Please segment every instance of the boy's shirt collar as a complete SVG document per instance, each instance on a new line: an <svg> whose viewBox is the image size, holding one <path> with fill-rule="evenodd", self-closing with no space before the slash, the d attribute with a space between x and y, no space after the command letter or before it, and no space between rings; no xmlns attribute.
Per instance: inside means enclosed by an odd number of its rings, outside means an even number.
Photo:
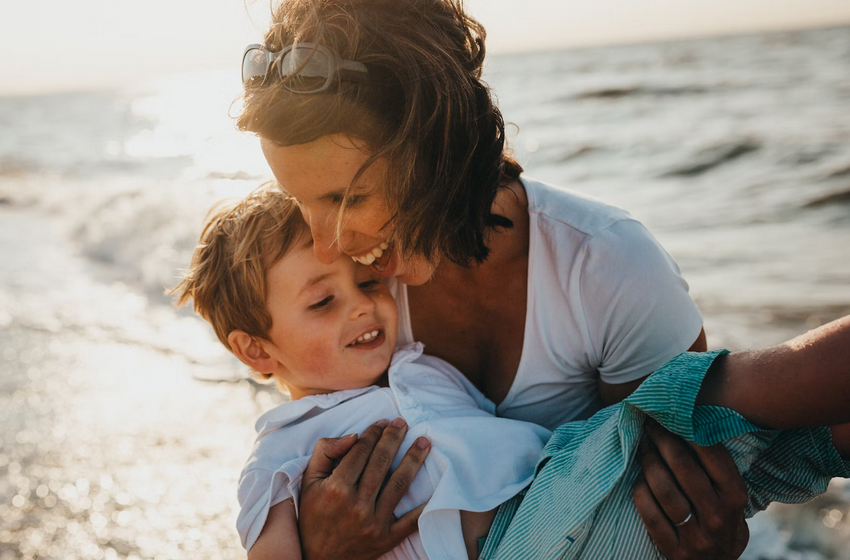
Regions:
<svg viewBox="0 0 850 560"><path fill-rule="evenodd" d="M255 423L255 429L259 438L270 432L280 428L301 418L315 408L329 409L364 394L381 389L374 385L366 387L346 390L325 394L307 396L301 399L284 403L264 413ZM419 342L415 342L395 349L389 368L389 375L392 376L402 365L413 361L420 357L424 350L424 345Z"/></svg>

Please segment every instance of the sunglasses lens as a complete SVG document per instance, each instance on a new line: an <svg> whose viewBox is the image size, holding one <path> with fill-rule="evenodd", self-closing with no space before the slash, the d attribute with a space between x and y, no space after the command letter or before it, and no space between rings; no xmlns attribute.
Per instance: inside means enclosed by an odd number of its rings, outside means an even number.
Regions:
<svg viewBox="0 0 850 560"><path fill-rule="evenodd" d="M283 85L291 91L301 93L310 93L320 91L326 88L332 77L333 68L331 59L322 51L306 46L296 47L286 54L280 62L280 72L283 79Z"/></svg>
<svg viewBox="0 0 850 560"><path fill-rule="evenodd" d="M268 58L266 52L261 48L252 49L245 53L242 65L242 78L243 84L248 84L256 81L258 86L264 81L268 70Z"/></svg>

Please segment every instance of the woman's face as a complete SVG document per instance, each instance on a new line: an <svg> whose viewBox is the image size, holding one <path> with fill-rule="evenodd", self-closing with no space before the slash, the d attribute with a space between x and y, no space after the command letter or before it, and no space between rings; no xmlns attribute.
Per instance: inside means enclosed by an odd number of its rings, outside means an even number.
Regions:
<svg viewBox="0 0 850 560"><path fill-rule="evenodd" d="M345 135L338 134L326 136L308 144L280 147L265 139L261 140L263 152L279 185L297 200L303 216L311 230L315 255L322 263L331 263L344 254L372 267L375 272L386 277L394 276L406 284L420 285L431 277L431 269L425 259L403 260L399 258L396 248L390 245L391 232L384 228L390 218L384 195L386 161L377 159L350 189L344 221L337 237L338 217L342 200L354 177L370 155L362 144Z"/></svg>

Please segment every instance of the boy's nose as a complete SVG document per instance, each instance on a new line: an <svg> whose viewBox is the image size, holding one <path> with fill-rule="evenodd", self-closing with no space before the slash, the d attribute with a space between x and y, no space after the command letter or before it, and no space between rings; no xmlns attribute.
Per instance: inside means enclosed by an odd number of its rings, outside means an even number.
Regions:
<svg viewBox="0 0 850 560"><path fill-rule="evenodd" d="M357 319L373 313L376 308L376 302L368 295L357 289L357 295L351 310L351 319Z"/></svg>

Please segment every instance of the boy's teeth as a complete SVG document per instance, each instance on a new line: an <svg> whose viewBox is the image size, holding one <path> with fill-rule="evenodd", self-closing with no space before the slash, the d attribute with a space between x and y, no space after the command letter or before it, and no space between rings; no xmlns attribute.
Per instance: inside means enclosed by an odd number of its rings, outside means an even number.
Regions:
<svg viewBox="0 0 850 560"><path fill-rule="evenodd" d="M383 254L383 250L377 247L372 250L371 254L376 258L380 258Z"/></svg>
<svg viewBox="0 0 850 560"><path fill-rule="evenodd" d="M380 244L380 248L382 251L387 249L388 248L388 244L385 242L383 242Z"/></svg>
<svg viewBox="0 0 850 560"><path fill-rule="evenodd" d="M356 342L360 343L362 342L366 342L372 339L377 337L380 331L376 330L369 333L366 333L362 335L356 339Z"/></svg>

